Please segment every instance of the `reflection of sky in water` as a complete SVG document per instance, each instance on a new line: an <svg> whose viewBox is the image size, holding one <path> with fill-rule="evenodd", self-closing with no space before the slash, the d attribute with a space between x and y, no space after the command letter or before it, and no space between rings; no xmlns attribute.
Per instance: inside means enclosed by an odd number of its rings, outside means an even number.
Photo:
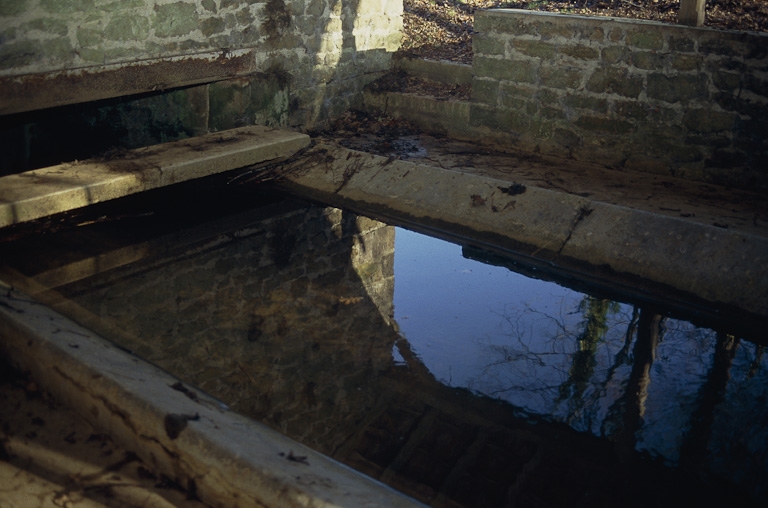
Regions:
<svg viewBox="0 0 768 508"><path fill-rule="evenodd" d="M606 325L598 339L591 360L575 370L579 339L583 338L589 305L587 296L549 282L531 279L506 269L463 258L461 247L398 228L396 235L395 264L395 318L414 352L438 380L507 401L525 412L543 415L597 435L611 434L616 416L611 413L614 403L623 396L632 368L637 333L627 335L628 329L638 318L632 305L614 303L603 306ZM660 338L650 370L650 379L639 430L636 435L636 448L674 463L678 460L680 449L690 430L692 415L701 404L705 385L712 372L717 339L717 333L676 319L661 319ZM729 443L743 441L742 447L768 471L768 432L768 360L753 343L740 342L728 373L726 399L715 407L708 448L716 454L714 467L733 468Z"/></svg>
<svg viewBox="0 0 768 508"><path fill-rule="evenodd" d="M488 363L495 360L489 356L486 346L491 347L506 340L510 324L504 313L528 306L539 313L518 326L543 328L552 333L557 333L555 325L543 316L561 313L561 301L567 301L576 306L581 295L566 288L525 277L504 268L487 265L463 257L459 246L401 229L396 229L394 314L402 332L421 359L437 379L452 386L469 386ZM571 320L575 316L562 316Z"/></svg>

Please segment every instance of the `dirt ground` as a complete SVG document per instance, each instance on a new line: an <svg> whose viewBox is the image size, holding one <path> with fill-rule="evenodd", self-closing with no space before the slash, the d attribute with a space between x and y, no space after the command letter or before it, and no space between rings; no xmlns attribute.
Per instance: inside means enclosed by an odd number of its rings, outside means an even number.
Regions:
<svg viewBox="0 0 768 508"><path fill-rule="evenodd" d="M429 59L471 63L472 55L472 40L474 12L481 9L498 8L510 8L563 13L590 16L602 16L631 18L676 23L680 0L522 0L512 1L490 0L404 0L404 37L401 51L404 55ZM768 0L707 0L705 26L714 28L764 32L768 32Z"/></svg>
<svg viewBox="0 0 768 508"><path fill-rule="evenodd" d="M610 169L594 164L541 155L497 151L490 147L427 135L405 120L386 117L374 117L358 112L349 112L338 120L329 131L323 134L325 139L351 149L416 163L440 167L446 170L475 174L524 185L573 194L593 200L684 220L761 236L768 236L768 204L763 193L729 188L717 185L650 173Z"/></svg>

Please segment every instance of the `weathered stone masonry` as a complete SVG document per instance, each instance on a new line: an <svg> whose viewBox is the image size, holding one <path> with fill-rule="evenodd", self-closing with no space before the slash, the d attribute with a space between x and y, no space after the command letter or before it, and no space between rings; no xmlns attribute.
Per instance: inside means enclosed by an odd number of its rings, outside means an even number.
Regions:
<svg viewBox="0 0 768 508"><path fill-rule="evenodd" d="M612 18L590 18L510 10L495 10L476 13L475 28L471 124L504 133L503 140L524 149L624 167L746 187L768 188L765 162L768 158L768 34L742 33Z"/></svg>
<svg viewBox="0 0 768 508"><path fill-rule="evenodd" d="M44 149L51 152L57 137L80 128L80 136L105 137L101 145L135 147L253 123L311 129L359 103L363 86L389 69L391 53L399 47L402 27L402 2L387 0L0 0L0 141L17 150L3 156L3 166L24 170L36 165L28 160ZM46 109L71 104L79 104L108 99L86 107ZM31 116L14 115L25 112L37 112Z"/></svg>

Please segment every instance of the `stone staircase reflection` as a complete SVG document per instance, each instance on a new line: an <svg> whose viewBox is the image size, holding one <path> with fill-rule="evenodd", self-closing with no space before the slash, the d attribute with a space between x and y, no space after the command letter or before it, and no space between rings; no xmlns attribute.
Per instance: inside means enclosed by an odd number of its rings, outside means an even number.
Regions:
<svg viewBox="0 0 768 508"><path fill-rule="evenodd" d="M409 351L403 339L396 344L408 363L396 366L379 381L383 394L348 440L330 455L354 468L434 507L467 508L521 506L525 507L634 506L679 506L711 500L735 501L734 494L655 464L640 455L622 460L614 453L613 444L607 440L577 432L567 426L520 414L507 404L439 383Z"/></svg>

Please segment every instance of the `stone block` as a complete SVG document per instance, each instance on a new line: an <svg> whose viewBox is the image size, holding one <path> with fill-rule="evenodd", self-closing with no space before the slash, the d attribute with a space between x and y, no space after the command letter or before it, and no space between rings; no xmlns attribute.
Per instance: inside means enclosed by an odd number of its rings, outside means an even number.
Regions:
<svg viewBox="0 0 768 508"><path fill-rule="evenodd" d="M544 86L560 89L576 89L581 85L582 73L580 69L570 68L560 66L542 65L539 71L540 84Z"/></svg>
<svg viewBox="0 0 768 508"><path fill-rule="evenodd" d="M708 79L706 75L702 73L698 74L693 74L670 76L660 73L650 73L647 78L647 88L646 93L649 98L664 101L669 103L686 102L693 100L702 100L708 97L707 83Z"/></svg>
<svg viewBox="0 0 768 508"><path fill-rule="evenodd" d="M40 51L44 54L51 60L65 64L72 61L74 55L74 51L68 38L56 38L54 39L45 39L40 42Z"/></svg>
<svg viewBox="0 0 768 508"><path fill-rule="evenodd" d="M498 37L493 37L483 33L479 34L475 34L473 38L473 51L475 55L504 56L506 51L506 41Z"/></svg>
<svg viewBox="0 0 768 508"><path fill-rule="evenodd" d="M575 126L582 130L600 134L626 134L631 132L634 128L633 124L624 120L613 118L606 116L581 115L574 123Z"/></svg>
<svg viewBox="0 0 768 508"><path fill-rule="evenodd" d="M537 98L540 103L547 105L556 105L560 104L563 95L562 91L554 89L543 88L539 88L536 93L534 97Z"/></svg>
<svg viewBox="0 0 768 508"><path fill-rule="evenodd" d="M80 48L78 51L79 56L82 61L89 63L100 64L104 64L106 61L106 55L104 51L96 49L86 48Z"/></svg>
<svg viewBox="0 0 768 508"><path fill-rule="evenodd" d="M202 33L205 37L209 37L215 34L222 33L225 29L225 24L224 20L220 17L211 17L203 20L200 24L200 29Z"/></svg>
<svg viewBox="0 0 768 508"><path fill-rule="evenodd" d="M705 55L718 55L730 58L737 57L741 57L753 59L760 59L765 58L768 51L765 46L768 44L768 35L764 34L760 34L757 39L746 44L736 35L725 32L721 36L720 34L700 40L698 46L698 51Z"/></svg>
<svg viewBox="0 0 768 508"><path fill-rule="evenodd" d="M530 60L512 60L494 59L482 57L477 57L474 62L475 75L481 77L488 77L503 80L516 82L535 83L537 75L538 62Z"/></svg>
<svg viewBox="0 0 768 508"><path fill-rule="evenodd" d="M579 60L597 60L600 56L600 51L594 47L581 45L577 45L573 46L562 46L558 48L558 54Z"/></svg>
<svg viewBox="0 0 768 508"><path fill-rule="evenodd" d="M689 37L677 36L670 36L668 39L668 47L670 51L677 53L691 53L695 51L695 40Z"/></svg>
<svg viewBox="0 0 768 508"><path fill-rule="evenodd" d="M586 110L604 114L608 112L608 100L604 98L589 96L581 94L568 94L563 97L562 103L565 107Z"/></svg>
<svg viewBox="0 0 768 508"><path fill-rule="evenodd" d="M498 102L500 94L499 89L499 81L495 80L474 78L472 85L471 96L473 102L483 103L490 105L496 105Z"/></svg>
<svg viewBox="0 0 768 508"><path fill-rule="evenodd" d="M747 75L744 80L743 86L744 90L751 92L764 99L763 104L766 104L768 100L768 80L756 75Z"/></svg>
<svg viewBox="0 0 768 508"><path fill-rule="evenodd" d="M569 149L578 146L582 144L581 136L572 130L563 128L555 128L553 131L553 140L558 144L564 147Z"/></svg>
<svg viewBox="0 0 768 508"><path fill-rule="evenodd" d="M249 8L243 8L236 12L235 17L239 25L243 26L247 26L251 24L255 19Z"/></svg>
<svg viewBox="0 0 768 508"><path fill-rule="evenodd" d="M509 95L502 93L499 98L499 107L505 109L520 112L527 112L532 105L535 109L535 103L515 95Z"/></svg>
<svg viewBox="0 0 768 508"><path fill-rule="evenodd" d="M188 34L197 29L199 20L195 4L183 2L176 2L171 4L155 5L154 27L155 35L159 37L171 37L184 35Z"/></svg>
<svg viewBox="0 0 768 508"><path fill-rule="evenodd" d="M41 43L35 40L24 39L0 45L0 70L18 68L22 68L31 65L37 61L37 55L41 53Z"/></svg>
<svg viewBox="0 0 768 508"><path fill-rule="evenodd" d="M713 83L717 88L725 92L730 92L741 88L743 78L741 73L726 71L716 71L711 74Z"/></svg>
<svg viewBox="0 0 768 508"><path fill-rule="evenodd" d="M631 119L640 122L646 120L649 114L649 107L641 101L632 101L628 100L626 101L619 100L615 101L612 101L612 108L614 112L618 117Z"/></svg>
<svg viewBox="0 0 768 508"><path fill-rule="evenodd" d="M47 12L59 14L82 13L91 11L94 7L94 0L40 0L40 6Z"/></svg>
<svg viewBox="0 0 768 508"><path fill-rule="evenodd" d="M67 23L59 19L53 18L39 18L21 26L22 30L36 30L48 34L63 36L68 34L69 30Z"/></svg>
<svg viewBox="0 0 768 508"><path fill-rule="evenodd" d="M644 50L659 50L663 49L664 43L664 39L661 31L655 30L645 30L641 28L640 29L628 31L625 40L626 44L633 47Z"/></svg>
<svg viewBox="0 0 768 508"><path fill-rule="evenodd" d="M538 24L538 32L542 39L545 40L555 38L562 38L570 40L575 38L576 34L574 25L564 18L560 18L555 21L549 22L542 22Z"/></svg>
<svg viewBox="0 0 768 508"><path fill-rule="evenodd" d="M513 39L511 45L513 49L527 56L542 59L553 59L556 54L556 46L550 43L536 40L518 39Z"/></svg>
<svg viewBox="0 0 768 508"><path fill-rule="evenodd" d="M710 109L690 109L684 115L683 120L683 124L689 131L703 133L729 131L734 128L739 118L739 116L731 112L714 111Z"/></svg>
<svg viewBox="0 0 768 508"><path fill-rule="evenodd" d="M216 14L218 10L216 4L214 0L201 0L201 4L204 9L214 14Z"/></svg>
<svg viewBox="0 0 768 508"><path fill-rule="evenodd" d="M104 39L111 41L143 41L148 37L150 25L149 19L140 15L128 15L122 14L112 18L103 31Z"/></svg>
<svg viewBox="0 0 768 508"><path fill-rule="evenodd" d="M585 31L585 37L592 42L596 42L600 43L604 41L606 36L604 30L601 26L595 26L597 27L592 27L589 31Z"/></svg>
<svg viewBox="0 0 768 508"><path fill-rule="evenodd" d="M670 68L674 70L683 72L692 71L702 71L704 67L704 59L699 55L690 55L674 53L670 55Z"/></svg>
<svg viewBox="0 0 768 508"><path fill-rule="evenodd" d="M612 93L627 97L638 98L643 89L643 81L642 76L630 73L627 69L623 68L607 67L600 67L594 71L587 81L586 88L588 91L598 93Z"/></svg>
<svg viewBox="0 0 768 508"><path fill-rule="evenodd" d="M631 55L631 51L624 46L620 46L608 46L601 49L600 56L601 61L605 64L616 64L630 61Z"/></svg>
<svg viewBox="0 0 768 508"><path fill-rule="evenodd" d="M80 47L92 47L97 45L103 41L103 32L101 29L91 26L79 26L77 29L76 37Z"/></svg>
<svg viewBox="0 0 768 508"><path fill-rule="evenodd" d="M669 58L669 55L652 51L637 51L632 54L631 62L634 67L645 70L650 70L665 69L667 66L667 62Z"/></svg>
<svg viewBox="0 0 768 508"><path fill-rule="evenodd" d="M11 0L9 1L4 1L0 2L0 16L7 17L13 16L17 15L22 14L27 11L29 2L31 0Z"/></svg>

